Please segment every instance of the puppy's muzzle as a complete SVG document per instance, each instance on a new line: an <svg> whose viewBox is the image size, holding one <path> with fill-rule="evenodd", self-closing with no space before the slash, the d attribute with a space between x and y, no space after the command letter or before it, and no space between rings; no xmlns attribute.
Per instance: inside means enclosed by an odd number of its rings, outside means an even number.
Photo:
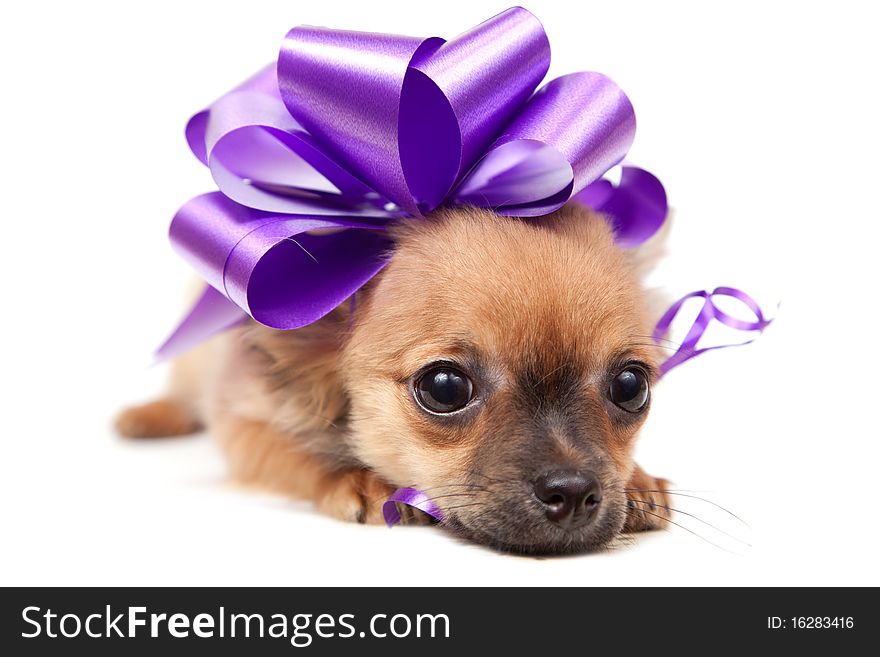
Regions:
<svg viewBox="0 0 880 657"><path fill-rule="evenodd" d="M546 516L551 522L567 530L579 528L587 525L596 517L602 498L602 486L595 474L576 470L551 470L539 476L534 483L535 496L544 508Z"/></svg>

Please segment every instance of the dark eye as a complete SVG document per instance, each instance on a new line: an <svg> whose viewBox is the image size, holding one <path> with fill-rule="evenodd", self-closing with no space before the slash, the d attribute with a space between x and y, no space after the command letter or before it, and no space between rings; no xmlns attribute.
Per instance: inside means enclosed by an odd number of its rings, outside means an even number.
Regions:
<svg viewBox="0 0 880 657"><path fill-rule="evenodd" d="M417 380L414 388L417 401L427 410L436 413L449 413L460 409L467 405L473 395L473 386L471 381L463 372L448 366L443 366L430 369Z"/></svg>
<svg viewBox="0 0 880 657"><path fill-rule="evenodd" d="M635 413L640 411L646 406L649 396L648 376L641 368L634 366L629 366L616 375L610 384L609 397L614 404L628 412Z"/></svg>

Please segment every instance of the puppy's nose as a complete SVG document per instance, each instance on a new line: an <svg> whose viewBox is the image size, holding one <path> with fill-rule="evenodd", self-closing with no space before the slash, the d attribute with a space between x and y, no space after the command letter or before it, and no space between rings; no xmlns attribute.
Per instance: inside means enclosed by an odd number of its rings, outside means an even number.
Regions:
<svg viewBox="0 0 880 657"><path fill-rule="evenodd" d="M547 518L552 522L566 529L571 529L585 525L595 516L602 498L602 487L594 473L574 470L551 470L538 477L534 484L534 491L536 496L544 506Z"/></svg>

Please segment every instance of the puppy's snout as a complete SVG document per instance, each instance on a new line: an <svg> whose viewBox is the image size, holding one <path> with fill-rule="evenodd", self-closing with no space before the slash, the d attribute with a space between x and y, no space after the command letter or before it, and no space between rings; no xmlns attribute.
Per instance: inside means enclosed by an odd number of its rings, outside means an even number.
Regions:
<svg viewBox="0 0 880 657"><path fill-rule="evenodd" d="M594 518L602 498L602 487L594 473L574 470L553 470L540 475L534 483L535 496L543 504L547 518L552 522L566 529L572 529L585 525Z"/></svg>

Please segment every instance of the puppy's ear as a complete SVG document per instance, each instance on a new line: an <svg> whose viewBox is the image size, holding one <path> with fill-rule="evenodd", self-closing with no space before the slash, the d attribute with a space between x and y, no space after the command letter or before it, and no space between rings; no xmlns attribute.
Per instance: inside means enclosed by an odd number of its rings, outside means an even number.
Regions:
<svg viewBox="0 0 880 657"><path fill-rule="evenodd" d="M648 277L658 264L667 254L668 239L672 229L673 213L670 209L666 220L657 232L641 245L626 251L629 258L634 272L641 285L644 292L647 318L653 327L672 303L672 298L664 288L647 284Z"/></svg>
<svg viewBox="0 0 880 657"><path fill-rule="evenodd" d="M656 266L667 254L668 239L672 229L674 214L671 209L666 219L658 231L645 242L638 246L627 251L631 260L634 271L639 279L644 282L645 278L654 270Z"/></svg>
<svg viewBox="0 0 880 657"><path fill-rule="evenodd" d="M342 385L339 358L349 331L350 302L346 302L322 319L310 325L291 331L280 331L251 322L241 332L241 341L248 364L256 370L266 392L273 397L275 423L286 432L300 433L326 429L328 425L335 426L341 424L347 412L348 400Z"/></svg>

